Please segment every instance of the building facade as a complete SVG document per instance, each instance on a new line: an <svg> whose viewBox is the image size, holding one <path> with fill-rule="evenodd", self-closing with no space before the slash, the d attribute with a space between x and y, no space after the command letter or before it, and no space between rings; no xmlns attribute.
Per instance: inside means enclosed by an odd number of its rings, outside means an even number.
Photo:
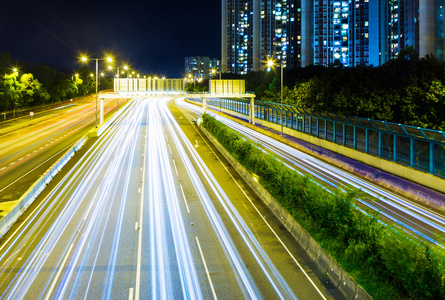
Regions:
<svg viewBox="0 0 445 300"><path fill-rule="evenodd" d="M403 17L404 42L405 46L412 46L418 53L420 57L432 54L437 58L441 60L445 60L444 53L445 42L444 37L444 12L445 0L406 0L402 1Z"/></svg>
<svg viewBox="0 0 445 300"><path fill-rule="evenodd" d="M248 1L222 0L222 72L244 74L252 70L259 70L268 58L279 60L287 69L314 64L324 65L339 64L348 67L356 66L361 64L377 66L397 57L401 49L412 46L418 53L420 57L430 54L444 61L444 0L297 0L254 0Z"/></svg>
<svg viewBox="0 0 445 300"><path fill-rule="evenodd" d="M212 59L208 57L202 56L194 56L190 57L185 57L185 72L186 76L190 75L197 79L209 79L212 73L212 69L215 69L216 72L220 72L220 61L216 59Z"/></svg>
<svg viewBox="0 0 445 300"><path fill-rule="evenodd" d="M287 0L273 0L271 1L260 1L260 53L260 60L267 58L271 58L279 60L285 68L294 68L301 65L301 5L301 1Z"/></svg>
<svg viewBox="0 0 445 300"><path fill-rule="evenodd" d="M222 0L222 72L242 74L262 68L265 62L269 58L277 59L282 62L284 66L292 68L299 66L301 58L301 34L300 30L301 14L300 0L268 0L270 1L258 0L243 1L235 0Z"/></svg>
<svg viewBox="0 0 445 300"><path fill-rule="evenodd" d="M254 35L253 31L254 27L253 20L253 4L258 0L247 0L243 1L235 0L222 0L222 72L234 73L239 74L244 74L254 69L253 64L254 64L253 59L254 43L253 41Z"/></svg>
<svg viewBox="0 0 445 300"><path fill-rule="evenodd" d="M371 4L368 0L342 1L324 0L314 0L314 58L313 63L320 65L342 64L343 66L350 67L365 64L380 65L381 47L386 47L387 41L379 41L383 33L381 30L383 22L379 20L383 5L379 5L378 1Z"/></svg>

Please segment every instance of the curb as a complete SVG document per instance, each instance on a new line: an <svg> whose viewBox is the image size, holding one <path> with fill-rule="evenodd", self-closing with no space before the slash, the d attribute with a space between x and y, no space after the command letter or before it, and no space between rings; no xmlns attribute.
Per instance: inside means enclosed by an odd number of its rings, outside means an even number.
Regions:
<svg viewBox="0 0 445 300"><path fill-rule="evenodd" d="M343 270L336 260L331 257L318 243L281 205L262 185L255 181L252 175L237 161L233 157L205 128L199 126L200 129L230 163L273 213L283 225L291 234L300 246L304 249L311 259L316 265L318 270L329 277L332 282L347 299L373 299L348 273Z"/></svg>

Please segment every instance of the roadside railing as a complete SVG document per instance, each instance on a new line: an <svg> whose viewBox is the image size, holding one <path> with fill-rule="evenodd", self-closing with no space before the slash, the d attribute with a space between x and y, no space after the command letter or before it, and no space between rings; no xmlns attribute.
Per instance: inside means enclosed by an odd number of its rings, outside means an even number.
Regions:
<svg viewBox="0 0 445 300"><path fill-rule="evenodd" d="M255 100L254 117L272 123L280 125L307 134L390 161L441 177L445 179L445 132L399 124L350 116L346 116L325 112L320 113L307 109L278 103ZM249 117L250 101L246 99L213 99L209 97L206 104L219 109L227 109ZM202 102L202 99L190 99L191 101Z"/></svg>

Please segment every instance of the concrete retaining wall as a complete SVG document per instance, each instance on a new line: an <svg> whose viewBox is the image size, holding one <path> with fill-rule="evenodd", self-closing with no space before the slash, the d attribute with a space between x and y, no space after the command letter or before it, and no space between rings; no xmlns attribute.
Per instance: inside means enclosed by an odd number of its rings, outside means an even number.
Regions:
<svg viewBox="0 0 445 300"><path fill-rule="evenodd" d="M398 163L381 158L341 145L292 129L283 126L283 133L294 137L337 153L390 173L439 191L445 194L445 181L444 179L429 173L423 172L410 167L399 164ZM281 125L276 124L259 119L255 119L255 123L268 127L277 131L281 131Z"/></svg>
<svg viewBox="0 0 445 300"><path fill-rule="evenodd" d="M355 281L348 273L344 271L341 267L318 243L280 204L262 185L255 181L253 176L239 163L231 155L204 127L200 126L201 131L206 135L237 171L274 214L291 234L294 238L316 264L318 269L329 277L332 282L341 292L347 299L373 299L360 285L358 285Z"/></svg>

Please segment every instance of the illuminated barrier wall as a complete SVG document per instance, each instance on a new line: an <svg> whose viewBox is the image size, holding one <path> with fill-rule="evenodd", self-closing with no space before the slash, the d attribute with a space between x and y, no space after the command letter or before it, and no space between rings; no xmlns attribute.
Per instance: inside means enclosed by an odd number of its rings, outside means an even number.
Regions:
<svg viewBox="0 0 445 300"><path fill-rule="evenodd" d="M234 94L245 93L245 81L243 80L210 80L210 86L209 90L211 94Z"/></svg>
<svg viewBox="0 0 445 300"><path fill-rule="evenodd" d="M255 117L257 121L261 120L281 126L281 121L284 127L342 146L382 159L380 168L384 169L385 161L391 162L440 177L445 179L445 132L410 126L350 116L346 116L330 113L319 113L306 109L288 105L282 106L278 103L255 100ZM207 104L236 112L248 116L249 112L249 100L243 99L214 99L208 98ZM371 160L363 162L373 165ZM445 191L442 182L442 188L433 187ZM421 184L429 186L426 182ZM191 101L203 101L194 99ZM280 120L283 114L283 121ZM283 113L280 112L283 107Z"/></svg>
<svg viewBox="0 0 445 300"><path fill-rule="evenodd" d="M116 78L114 81L114 91L119 92L175 92L179 92L183 91L183 83L182 79L158 79L146 78L142 79L124 78Z"/></svg>
<svg viewBox="0 0 445 300"><path fill-rule="evenodd" d="M138 90L139 91L146 91L147 89L147 80L138 80L138 85L139 83Z"/></svg>

